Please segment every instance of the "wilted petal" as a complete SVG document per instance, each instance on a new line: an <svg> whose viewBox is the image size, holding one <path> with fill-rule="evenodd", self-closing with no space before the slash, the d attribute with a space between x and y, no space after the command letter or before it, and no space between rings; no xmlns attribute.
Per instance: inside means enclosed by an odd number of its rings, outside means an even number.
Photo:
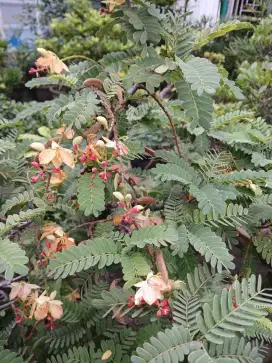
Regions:
<svg viewBox="0 0 272 363"><path fill-rule="evenodd" d="M74 156L71 150L63 148L61 148L59 149L60 157L65 164L71 168L74 168Z"/></svg>
<svg viewBox="0 0 272 363"><path fill-rule="evenodd" d="M49 312L53 319L60 319L62 317L63 313L62 301L54 300L49 303Z"/></svg>
<svg viewBox="0 0 272 363"><path fill-rule="evenodd" d="M57 294L57 291L53 291L50 295L50 297L49 295L50 300L54 300Z"/></svg>
<svg viewBox="0 0 272 363"><path fill-rule="evenodd" d="M48 164L55 158L56 152L56 151L51 149L47 149L43 151L39 154L39 160L40 164L44 165Z"/></svg>
<svg viewBox="0 0 272 363"><path fill-rule="evenodd" d="M36 151L42 152L41 151L45 150L45 146L41 143L37 142L32 142L34 143L30 144L30 148Z"/></svg>
<svg viewBox="0 0 272 363"><path fill-rule="evenodd" d="M154 289L161 291L165 290L167 288L167 284L165 282L162 278L162 277L154 275L148 278L147 277L147 282L149 286L150 286Z"/></svg>
<svg viewBox="0 0 272 363"><path fill-rule="evenodd" d="M48 314L49 310L49 306L48 302L44 302L43 304L37 304L37 306L34 313L34 316L36 320L42 320L46 318Z"/></svg>
<svg viewBox="0 0 272 363"><path fill-rule="evenodd" d="M18 295L19 297L20 292L22 288L22 285L19 283L12 283L11 286L11 291L9 296L10 300L12 300L16 298Z"/></svg>

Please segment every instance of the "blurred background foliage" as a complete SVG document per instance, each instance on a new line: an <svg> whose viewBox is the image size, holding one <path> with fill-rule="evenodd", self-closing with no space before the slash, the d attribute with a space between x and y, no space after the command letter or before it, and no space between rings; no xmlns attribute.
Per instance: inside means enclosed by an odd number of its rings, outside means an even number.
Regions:
<svg viewBox="0 0 272 363"><path fill-rule="evenodd" d="M8 50L8 43L0 40L0 91L1 95L0 118L13 119L15 114L30 105L26 102L42 101L51 99L55 96L51 88L47 87L31 90L24 88L24 83L33 77L28 74L28 70L32 67L37 56L32 46L38 46L56 52L61 59L74 55L84 56L97 60L111 52L130 48L132 44L123 44L120 39L120 29L117 25L109 36L99 39L95 33L104 25L109 22L109 17L99 15L100 1L82 0L41 0L35 5L41 16L37 28L37 17L32 5L26 6L23 16L25 24L28 24L36 35L36 44L31 46L24 44L13 50ZM259 17L253 17L245 20L252 21L254 28L250 29L231 32L225 37L215 39L194 55L207 57L220 69L224 68L229 72L229 77L237 82L245 96L244 100L239 103L239 109L249 109L255 112L257 116L263 116L268 123L272 122L271 110L272 106L272 73L271 69L272 43L272 15L266 17L264 8ZM219 114L237 107L232 95L224 89L218 90L214 98L215 104L215 112ZM197 29L214 26L209 18L205 17L192 25ZM174 7L175 0L151 0L162 9ZM36 119L31 124L32 129L36 121L40 127L42 120ZM190 1L186 0L183 12Z"/></svg>

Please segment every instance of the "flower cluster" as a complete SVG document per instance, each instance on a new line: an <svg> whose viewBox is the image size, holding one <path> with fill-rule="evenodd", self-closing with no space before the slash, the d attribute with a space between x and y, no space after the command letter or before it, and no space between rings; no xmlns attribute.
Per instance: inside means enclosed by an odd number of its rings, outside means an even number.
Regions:
<svg viewBox="0 0 272 363"><path fill-rule="evenodd" d="M62 305L63 303L59 300L55 300L56 295L56 291L52 292L48 297L45 290L40 296L38 290L40 287L38 285L21 282L19 283L11 283L10 301L15 299L20 305L20 307L14 309L16 317L16 323L21 324L23 319L32 319L33 317L38 321L45 320L46 326L54 329L53 321L58 320L62 317L63 311Z"/></svg>
<svg viewBox="0 0 272 363"><path fill-rule="evenodd" d="M124 195L120 192L113 192L113 195L120 201L116 204L120 207L124 209L124 213L122 217L122 220L127 223L131 223L132 222L132 218L145 208L141 205L138 205L132 206L131 201L132 203L132 198L131 194L128 194Z"/></svg>
<svg viewBox="0 0 272 363"><path fill-rule="evenodd" d="M75 240L66 233L64 233L63 229L59 226L55 224L49 224L40 229L44 232L39 239L42 240L46 238L44 250L41 253L41 260L38 261L39 264L47 264L49 259L54 259L56 253L70 248L75 245Z"/></svg>
<svg viewBox="0 0 272 363"><path fill-rule="evenodd" d="M174 290L180 288L181 281L177 281L169 280L166 282L162 277L160 273L155 276L152 271L147 275L146 280L139 282L133 286L140 288L136 292L135 296L130 296L128 306L130 308L140 306L146 304L150 306L155 306L158 310L156 316L159 318L163 316L169 316L171 309L169 305L169 300L165 298L164 294L169 293Z"/></svg>
<svg viewBox="0 0 272 363"><path fill-rule="evenodd" d="M44 72L48 71L52 74L59 74L65 72L69 72L69 70L67 66L60 60L56 54L50 51L48 51L42 48L38 48L37 50L40 54L40 57L36 60L35 64L36 68L31 68L28 73L32 75L36 73L36 77L40 78L40 72Z"/></svg>

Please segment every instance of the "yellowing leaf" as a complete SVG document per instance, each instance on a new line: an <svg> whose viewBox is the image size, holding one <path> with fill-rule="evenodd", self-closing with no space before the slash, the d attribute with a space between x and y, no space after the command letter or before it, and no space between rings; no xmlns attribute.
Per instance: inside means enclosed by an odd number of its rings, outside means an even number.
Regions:
<svg viewBox="0 0 272 363"><path fill-rule="evenodd" d="M105 351L101 358L102 361L106 360L112 355L112 351L111 350L107 350L106 353Z"/></svg>

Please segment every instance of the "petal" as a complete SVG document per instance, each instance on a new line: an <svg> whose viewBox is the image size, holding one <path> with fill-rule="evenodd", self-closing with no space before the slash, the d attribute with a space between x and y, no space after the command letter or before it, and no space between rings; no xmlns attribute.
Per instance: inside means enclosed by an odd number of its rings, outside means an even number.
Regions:
<svg viewBox="0 0 272 363"><path fill-rule="evenodd" d="M62 227L58 226L58 228L57 226L54 232L57 236L62 237L64 235L64 231L63 231Z"/></svg>
<svg viewBox="0 0 272 363"><path fill-rule="evenodd" d="M141 303L140 300L143 296L143 290L141 287L136 293L134 297L134 301L135 305L139 305Z"/></svg>
<svg viewBox="0 0 272 363"><path fill-rule="evenodd" d="M68 139L72 139L73 138L75 133L74 130L70 129L68 129L65 133L66 138Z"/></svg>
<svg viewBox="0 0 272 363"><path fill-rule="evenodd" d="M50 294L49 298L50 296L50 300L54 300L57 294L57 291L54 291Z"/></svg>
<svg viewBox="0 0 272 363"><path fill-rule="evenodd" d="M11 291L9 296L10 300L12 300L16 298L19 294L22 288L22 285L18 283L13 283L12 286Z"/></svg>
<svg viewBox="0 0 272 363"><path fill-rule="evenodd" d="M51 176L50 183L50 185L55 186L56 186L62 183L63 180L60 173L58 173L56 174Z"/></svg>
<svg viewBox="0 0 272 363"><path fill-rule="evenodd" d="M31 286L28 284L26 284L22 286L21 297L22 301L24 302L29 295L30 295L31 291Z"/></svg>
<svg viewBox="0 0 272 363"><path fill-rule="evenodd" d="M58 304L51 302L49 305L49 309L50 315L51 315L53 319L60 319L63 314L63 307L59 304Z"/></svg>
<svg viewBox="0 0 272 363"><path fill-rule="evenodd" d="M34 316L36 320L42 320L46 318L48 314L49 308L48 303L46 302L42 304L38 304L34 313Z"/></svg>
<svg viewBox="0 0 272 363"><path fill-rule="evenodd" d="M42 151L39 155L39 160L40 164L44 165L45 164L49 164L53 159L55 157L56 151L51 149L49 149Z"/></svg>
<svg viewBox="0 0 272 363"><path fill-rule="evenodd" d="M74 168L74 156L71 150L62 148L59 149L60 156L62 160L65 164L71 168Z"/></svg>
<svg viewBox="0 0 272 363"><path fill-rule="evenodd" d="M161 294L157 291L147 284L143 287L143 297L144 299L147 304L152 305L157 299L161 299Z"/></svg>
<svg viewBox="0 0 272 363"><path fill-rule="evenodd" d="M58 148L55 152L56 152L55 156L52 161L53 165L57 168L59 168L62 164L63 162L60 155L59 150Z"/></svg>
<svg viewBox="0 0 272 363"><path fill-rule="evenodd" d="M51 146L53 150L59 149L61 147L58 145L59 144L54 141L53 140Z"/></svg>

